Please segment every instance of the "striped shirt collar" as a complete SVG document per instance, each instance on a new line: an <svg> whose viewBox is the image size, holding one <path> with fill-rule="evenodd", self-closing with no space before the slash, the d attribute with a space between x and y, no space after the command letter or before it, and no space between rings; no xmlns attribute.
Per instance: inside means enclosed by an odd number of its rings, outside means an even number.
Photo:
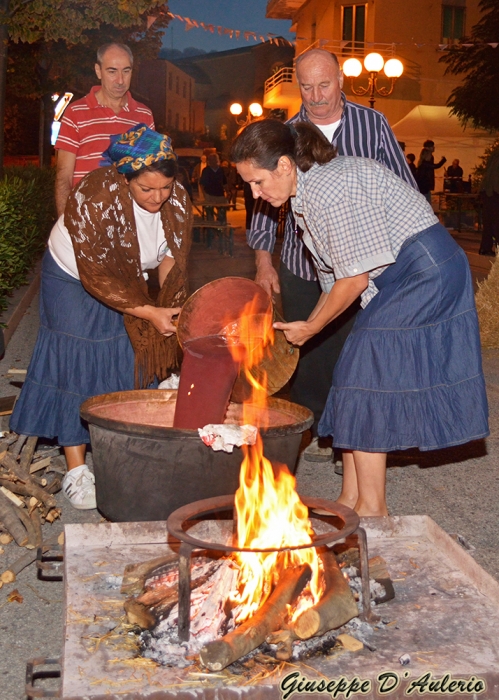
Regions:
<svg viewBox="0 0 499 700"><path fill-rule="evenodd" d="M100 104L97 99L96 94L102 87L98 85L92 87L90 91L86 96L87 107L94 109L97 108L111 109L112 108ZM127 103L122 107L120 111L129 111L137 109L138 104L133 98L129 90L126 94L127 98Z"/></svg>

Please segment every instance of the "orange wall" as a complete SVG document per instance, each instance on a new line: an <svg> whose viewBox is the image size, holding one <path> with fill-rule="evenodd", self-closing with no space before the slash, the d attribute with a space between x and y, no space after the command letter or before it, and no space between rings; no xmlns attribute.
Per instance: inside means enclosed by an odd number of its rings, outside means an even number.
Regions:
<svg viewBox="0 0 499 700"><path fill-rule="evenodd" d="M393 95L386 98L376 97L375 108L384 112L392 123L402 118L417 104L444 105L454 87L461 83L461 76L444 76L446 65L438 62L443 54L438 48L441 38L442 1L434 0L366 0L367 7L366 42L396 43L396 55L405 64L405 73L397 82ZM357 4L346 0L306 0L292 18L295 25L297 41L296 54L300 53L312 44L314 32L316 42L341 41L341 5ZM466 32L469 32L480 16L478 5L480 0L466 0ZM353 100L367 105L369 100L351 95ZM446 0L446 4L464 5L463 0ZM365 76L356 80L363 85L368 83ZM336 52L342 63L341 50L337 44ZM345 84L346 92L351 94L346 79Z"/></svg>

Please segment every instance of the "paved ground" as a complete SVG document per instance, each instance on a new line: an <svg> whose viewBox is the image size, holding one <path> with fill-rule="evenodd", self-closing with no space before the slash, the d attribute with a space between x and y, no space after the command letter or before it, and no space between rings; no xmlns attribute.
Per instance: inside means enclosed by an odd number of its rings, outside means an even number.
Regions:
<svg viewBox="0 0 499 700"><path fill-rule="evenodd" d="M391 458L388 474L388 501L391 515L429 514L446 532L460 534L472 549L474 557L493 576L499 580L499 419L499 350L483 352L491 415L491 435L489 439L451 450L422 454L402 453ZM58 582L44 582L37 580L35 567L31 566L22 573L14 584L5 585L0 592L0 700L20 700L24 699L24 677L26 660L38 656L56 657L61 654L63 643L63 584ZM229 275L254 276L253 254L245 244L243 232L239 229L235 242L234 257L221 257L216 249L208 250L200 243L194 244L190 271L193 290L214 278ZM8 373L9 368L27 368L37 331L37 296L25 314L8 347L4 359L0 361L0 397L18 393L20 385L19 377ZM334 499L339 494L341 477L335 475L331 465L309 462L302 458L297 469L298 489L305 495ZM97 511L78 512L66 505L59 493L58 499L62 508L62 520L44 528L47 538L61 531L65 522L99 522L101 518ZM460 238L467 251L477 280L483 277L490 262L477 256L478 239L475 233ZM12 542L0 554L0 572L22 553ZM15 588L22 597L22 602L8 602L8 597ZM230 215L236 225L243 226L243 211Z"/></svg>

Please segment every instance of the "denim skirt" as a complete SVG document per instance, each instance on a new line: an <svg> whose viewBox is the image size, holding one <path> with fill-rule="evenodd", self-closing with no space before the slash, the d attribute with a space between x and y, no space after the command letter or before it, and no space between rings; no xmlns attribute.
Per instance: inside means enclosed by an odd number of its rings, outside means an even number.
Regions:
<svg viewBox="0 0 499 700"><path fill-rule="evenodd" d="M374 280L378 293L358 315L335 368L333 382L319 426L319 435L332 435L334 447L371 452L386 452L417 447L421 450L431 450L468 442L488 435L488 409L482 366L478 323L471 275L466 255L442 225L436 224L405 241L395 263Z"/></svg>
<svg viewBox="0 0 499 700"><path fill-rule="evenodd" d="M61 446L72 446L90 442L87 426L80 418L80 405L89 397L109 392L134 389L134 353L124 326L123 315L98 301L86 291L80 281L65 273L57 264L47 249L42 264L40 299L40 328L25 382L10 421L10 428L20 434L56 439Z"/></svg>

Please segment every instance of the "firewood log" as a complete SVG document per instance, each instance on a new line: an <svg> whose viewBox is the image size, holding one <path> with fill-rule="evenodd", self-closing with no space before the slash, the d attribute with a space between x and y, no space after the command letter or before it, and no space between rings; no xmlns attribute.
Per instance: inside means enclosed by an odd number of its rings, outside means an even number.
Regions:
<svg viewBox="0 0 499 700"><path fill-rule="evenodd" d="M348 583L341 571L336 560L334 553L329 550L321 554L324 567L325 587L324 593L320 600L315 606L304 611L291 626L293 630L300 639L308 639L313 636L319 636L330 630L340 627L358 614L358 608Z"/></svg>
<svg viewBox="0 0 499 700"><path fill-rule="evenodd" d="M25 546L30 549L34 549L37 544L37 537L35 529L33 522L27 512L22 508L18 508L17 513L18 516L25 528L28 535L28 542Z"/></svg>
<svg viewBox="0 0 499 700"><path fill-rule="evenodd" d="M287 607L301 591L310 578L311 573L309 565L301 566L287 569L281 577L275 589L267 600L253 616L221 639L208 643L201 649L199 657L202 664L211 671L219 671L259 646L271 632L281 627L287 612Z"/></svg>
<svg viewBox="0 0 499 700"><path fill-rule="evenodd" d="M12 493L23 496L31 496L30 490L26 486L25 484L18 481L13 481L9 479L0 479L0 486L3 486L11 491Z"/></svg>
<svg viewBox="0 0 499 700"><path fill-rule="evenodd" d="M43 540L42 527L40 515L38 510L35 506L31 512L29 516L32 522L35 535L35 546L38 547L42 545Z"/></svg>
<svg viewBox="0 0 499 700"><path fill-rule="evenodd" d="M146 580L151 577L156 570L162 566L175 563L178 559L178 554L174 552L136 564L130 564L125 567L122 584L120 592L125 595L130 595L135 593L139 593L143 590Z"/></svg>
<svg viewBox="0 0 499 700"><path fill-rule="evenodd" d="M62 479L60 475L55 472L52 477L48 479L48 483L44 488L47 493L54 494L60 491L62 487Z"/></svg>
<svg viewBox="0 0 499 700"><path fill-rule="evenodd" d="M21 469L21 467L10 454L6 454L2 461L2 465L12 474L25 484L26 488L29 489L29 494L35 497L43 503L49 508L56 507L56 500L51 494L46 492L42 487L38 485L30 475Z"/></svg>
<svg viewBox="0 0 499 700"><path fill-rule="evenodd" d="M170 612L174 605L178 603L178 582L176 579L171 585L165 584L147 589L138 596L127 600L124 607L127 614L128 621L146 629L151 629ZM148 561L140 565L130 565L137 571L142 566L142 572L146 572L148 578L165 568L172 568L178 558L172 559L170 554L167 558L163 557ZM214 575L221 564L221 560L211 562L208 572L191 579L190 587L191 591L203 585ZM129 579L125 587L135 586L136 582ZM152 562L157 562L152 567L151 571ZM123 593L123 583L121 589Z"/></svg>
<svg viewBox="0 0 499 700"><path fill-rule="evenodd" d="M21 521L18 513L20 509L13 504L4 494L0 492L0 519L8 532L14 539L19 546L24 546L29 544L29 536L24 526Z"/></svg>
<svg viewBox="0 0 499 700"><path fill-rule="evenodd" d="M28 551L12 563L7 570L0 575L0 580L5 583L14 582L19 573L34 562L37 558L37 549ZM50 550L53 545L57 544L58 540L57 536L48 540L43 544L42 548L43 554Z"/></svg>
<svg viewBox="0 0 499 700"><path fill-rule="evenodd" d="M38 439L38 437L31 436L27 439L26 443L23 448L20 455L20 467L23 472L29 473L29 468L34 455Z"/></svg>
<svg viewBox="0 0 499 700"><path fill-rule="evenodd" d="M142 629L151 629L156 625L157 621L153 612L144 605L132 598L124 602L124 607L127 617L128 624L136 625Z"/></svg>
<svg viewBox="0 0 499 700"><path fill-rule="evenodd" d="M0 443L0 453L4 448L8 448L11 445L16 442L18 438L17 434L12 433L5 436L2 439Z"/></svg>
<svg viewBox="0 0 499 700"><path fill-rule="evenodd" d="M293 630L289 629L283 629L270 634L266 639L266 643L278 646L275 655L277 660L284 661L289 660L292 656L292 648L293 642L298 638Z"/></svg>
<svg viewBox="0 0 499 700"><path fill-rule="evenodd" d="M14 443L12 443L12 446L9 451L15 459L18 457L24 445L28 438L28 435L19 435Z"/></svg>

